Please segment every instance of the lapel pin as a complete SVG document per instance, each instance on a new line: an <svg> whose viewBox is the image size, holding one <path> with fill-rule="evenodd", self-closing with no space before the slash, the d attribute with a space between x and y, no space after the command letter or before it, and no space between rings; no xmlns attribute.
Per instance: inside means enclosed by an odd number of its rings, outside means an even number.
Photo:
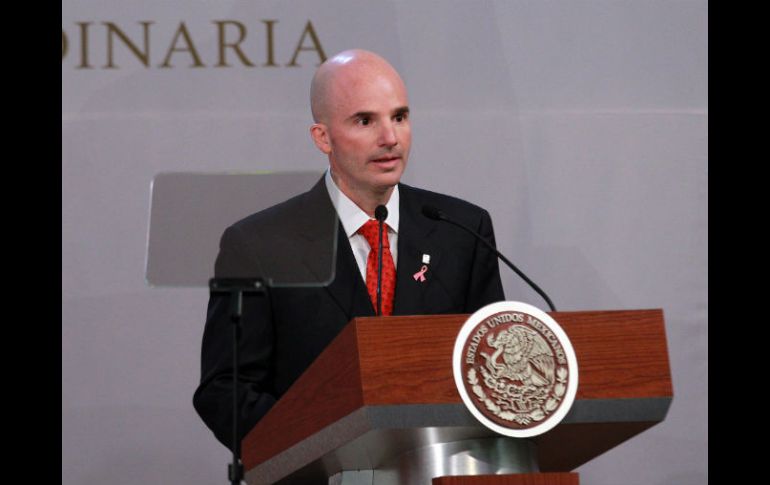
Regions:
<svg viewBox="0 0 770 485"><path fill-rule="evenodd" d="M422 263L426 264L430 264L430 255L428 254L423 254L422 257Z"/></svg>
<svg viewBox="0 0 770 485"><path fill-rule="evenodd" d="M413 278L417 281L422 282L426 281L425 273L428 269L428 265L422 265L421 269L413 275Z"/></svg>

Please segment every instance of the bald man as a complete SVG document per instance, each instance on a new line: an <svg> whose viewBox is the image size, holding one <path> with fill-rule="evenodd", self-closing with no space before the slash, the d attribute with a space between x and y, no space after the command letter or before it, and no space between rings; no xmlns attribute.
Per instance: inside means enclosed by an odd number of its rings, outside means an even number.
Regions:
<svg viewBox="0 0 770 485"><path fill-rule="evenodd" d="M407 92L401 77L385 59L369 51L353 50L338 53L318 67L311 84L312 140L329 161L325 176L307 192L235 223L222 236L215 271L216 276L258 275L275 250L289 248L294 258L310 267L320 257L318 248L333 247L323 242L327 222L340 218L334 280L325 287L272 289L267 297L244 295L241 340L240 431L244 437L353 317L375 315L376 303L374 292L372 262L379 262L366 231L380 205L386 206L383 265L395 273L390 292L383 289L382 315L447 314L471 313L487 304L504 299L496 257L474 238L453 225L427 219L421 212L424 205L434 206L473 229L495 244L490 215L483 209L462 200L399 183L408 161L411 142L411 126ZM227 297L211 295L203 338L201 381L192 401L198 413L224 446L230 447L232 420L232 372L231 329ZM320 273L311 268L308 275Z"/></svg>
<svg viewBox="0 0 770 485"><path fill-rule="evenodd" d="M342 53L331 58L318 69L311 86L311 107L315 123L311 126L311 135L317 147L328 156L331 176L340 191L371 217L377 205L387 204L405 169L411 144L411 132L407 94L404 84L397 72L383 58L365 51L355 50Z"/></svg>

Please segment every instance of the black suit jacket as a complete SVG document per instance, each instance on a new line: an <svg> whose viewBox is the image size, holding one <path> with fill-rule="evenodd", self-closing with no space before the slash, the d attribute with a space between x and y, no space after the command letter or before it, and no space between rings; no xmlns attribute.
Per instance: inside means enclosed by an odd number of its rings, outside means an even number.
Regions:
<svg viewBox="0 0 770 485"><path fill-rule="evenodd" d="M336 222L336 214L322 178L310 191L244 219L229 227L222 236L215 272L217 276L255 276L287 271L306 281L325 280L332 264L328 248L332 247L329 225L339 224L334 280L326 286L311 288L273 288L267 296L244 295L240 355L240 387L241 435L245 435L282 395L351 319L358 316L374 316L375 312L341 224ZM400 212L394 315L471 313L489 303L504 300L496 256L471 236L455 226L426 218L421 212L423 205L432 205L477 231L494 244L494 235L490 216L484 209L459 199L399 184ZM195 409L221 442L230 448L232 420L232 326L229 320L228 297L211 295L202 344L201 380L193 399ZM413 274L422 268L422 254L430 254L430 261L424 282L415 281Z"/></svg>

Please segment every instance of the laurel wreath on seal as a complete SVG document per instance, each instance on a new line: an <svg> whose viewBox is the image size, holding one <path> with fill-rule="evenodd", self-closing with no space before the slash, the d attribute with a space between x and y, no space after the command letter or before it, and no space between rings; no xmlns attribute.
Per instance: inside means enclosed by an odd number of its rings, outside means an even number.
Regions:
<svg viewBox="0 0 770 485"><path fill-rule="evenodd" d="M527 425L534 421L541 421L555 410L566 392L568 371L565 367L559 367L556 371L556 383L553 389L553 393L549 395L542 407L536 408L529 412L515 412L502 410L498 404L488 397L480 383L475 368L471 367L468 371L467 376L468 383L472 386L472 390L480 402L483 402L487 409L498 417L504 420L518 423L522 425Z"/></svg>

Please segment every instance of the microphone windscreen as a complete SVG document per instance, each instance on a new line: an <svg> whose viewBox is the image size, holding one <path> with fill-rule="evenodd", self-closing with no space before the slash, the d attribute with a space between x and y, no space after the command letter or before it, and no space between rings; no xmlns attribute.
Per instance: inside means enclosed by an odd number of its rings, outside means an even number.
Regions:
<svg viewBox="0 0 770 485"><path fill-rule="evenodd" d="M375 219L381 222L385 221L386 217L387 219L388 212L387 208L383 205L380 205L376 207L375 212Z"/></svg>

